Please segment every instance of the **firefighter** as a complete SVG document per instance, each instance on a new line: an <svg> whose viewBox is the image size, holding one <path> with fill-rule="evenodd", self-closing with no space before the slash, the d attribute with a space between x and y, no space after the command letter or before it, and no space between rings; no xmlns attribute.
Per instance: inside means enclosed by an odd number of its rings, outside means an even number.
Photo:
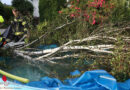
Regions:
<svg viewBox="0 0 130 90"><path fill-rule="evenodd" d="M2 47L5 41L5 38L1 35L1 31L0 34L0 47ZM0 15L0 25L4 22L4 18Z"/></svg>
<svg viewBox="0 0 130 90"><path fill-rule="evenodd" d="M25 39L26 41L28 29L27 28L28 26L26 20L25 20L17 9L13 9L12 11L15 17L13 21L11 22L12 30L12 39L16 42L18 42L21 38L25 37L24 41Z"/></svg>

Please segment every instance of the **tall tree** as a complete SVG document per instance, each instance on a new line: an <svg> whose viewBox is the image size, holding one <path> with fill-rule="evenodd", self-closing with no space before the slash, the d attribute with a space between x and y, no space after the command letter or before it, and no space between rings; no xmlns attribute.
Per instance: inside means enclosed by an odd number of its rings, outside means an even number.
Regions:
<svg viewBox="0 0 130 90"><path fill-rule="evenodd" d="M3 5L0 1L0 15L2 15L6 21L9 21L13 15L12 12L12 7L11 6Z"/></svg>
<svg viewBox="0 0 130 90"><path fill-rule="evenodd" d="M32 3L31 3L27 0L13 0L12 2L12 6L19 10L22 14L26 14L28 12L32 14L33 12L34 7L33 7Z"/></svg>
<svg viewBox="0 0 130 90"><path fill-rule="evenodd" d="M1 2L0 0L0 15L4 16L4 7L2 3Z"/></svg>

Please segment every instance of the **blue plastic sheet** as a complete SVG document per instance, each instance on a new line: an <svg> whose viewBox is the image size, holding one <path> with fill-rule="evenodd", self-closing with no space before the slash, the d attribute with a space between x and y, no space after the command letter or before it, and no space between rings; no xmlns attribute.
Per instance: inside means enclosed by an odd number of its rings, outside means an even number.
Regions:
<svg viewBox="0 0 130 90"><path fill-rule="evenodd" d="M0 57L0 61L4 60L4 57Z"/></svg>
<svg viewBox="0 0 130 90"><path fill-rule="evenodd" d="M130 79L122 83L118 83L118 90L130 90Z"/></svg>
<svg viewBox="0 0 130 90"><path fill-rule="evenodd" d="M64 80L64 82L62 82L59 80L55 78L44 77L39 80L41 81L31 82L30 82L27 84L25 84L32 87L45 88L43 89L54 90L58 90L56 89L61 90L130 90L130 80L127 81L123 83L117 83L116 79L111 75L105 71L103 70L95 70L91 71L88 71L83 74L79 77L77 78L73 78ZM76 70L76 71L71 73L72 77L74 75L79 75L80 73L80 72Z"/></svg>
<svg viewBox="0 0 130 90"><path fill-rule="evenodd" d="M52 44L50 45L41 45L37 48L40 49L44 50L47 49L52 49L58 47L56 44Z"/></svg>

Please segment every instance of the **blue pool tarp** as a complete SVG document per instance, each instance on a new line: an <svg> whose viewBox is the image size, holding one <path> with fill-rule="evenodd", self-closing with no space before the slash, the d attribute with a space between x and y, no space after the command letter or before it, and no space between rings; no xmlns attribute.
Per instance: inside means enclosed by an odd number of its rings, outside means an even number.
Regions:
<svg viewBox="0 0 130 90"><path fill-rule="evenodd" d="M55 78L45 77L41 78L40 81L36 81L30 82L26 84L22 85L23 84L14 85L22 89L19 90L30 90L30 88L33 90L38 90L39 87L39 90L130 90L130 79L124 82L120 83L118 83L114 77L105 71L103 70L94 70L92 71L88 71L83 74L79 77L75 78L67 79L62 82L59 80ZM76 75L80 75L80 72L77 70L71 73L72 76ZM12 89L15 90L17 89ZM28 87L29 85L30 87Z"/></svg>
<svg viewBox="0 0 130 90"><path fill-rule="evenodd" d="M51 49L59 47L55 44L50 44L52 45L42 45L38 46L38 49L44 50L47 49Z"/></svg>
<svg viewBox="0 0 130 90"><path fill-rule="evenodd" d="M130 79L122 83L118 83L117 86L118 84L118 90L130 90Z"/></svg>
<svg viewBox="0 0 130 90"><path fill-rule="evenodd" d="M44 77L40 79L42 80L35 82L31 82L25 85L27 85L33 87L44 88L49 89L49 90L53 88L54 89L55 87L55 90L58 88L58 89L63 90L130 90L130 80L127 81L123 83L117 83L116 79L111 75L105 71L103 70L96 70L92 71L88 71L84 73L84 74L77 78L69 79L64 80L64 82L62 82L59 80L55 78ZM71 73L71 75L78 75L80 74L79 71L75 70L77 71Z"/></svg>
<svg viewBox="0 0 130 90"><path fill-rule="evenodd" d="M4 57L0 57L0 61L2 61L6 59Z"/></svg>

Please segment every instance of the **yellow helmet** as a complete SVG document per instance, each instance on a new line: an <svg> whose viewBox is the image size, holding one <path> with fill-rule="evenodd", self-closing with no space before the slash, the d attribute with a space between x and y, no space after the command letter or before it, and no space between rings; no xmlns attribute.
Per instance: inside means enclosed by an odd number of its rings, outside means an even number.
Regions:
<svg viewBox="0 0 130 90"><path fill-rule="evenodd" d="M0 15L0 23L3 23L4 22L4 18Z"/></svg>

